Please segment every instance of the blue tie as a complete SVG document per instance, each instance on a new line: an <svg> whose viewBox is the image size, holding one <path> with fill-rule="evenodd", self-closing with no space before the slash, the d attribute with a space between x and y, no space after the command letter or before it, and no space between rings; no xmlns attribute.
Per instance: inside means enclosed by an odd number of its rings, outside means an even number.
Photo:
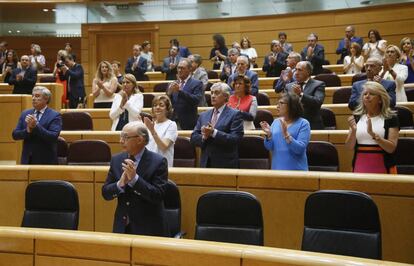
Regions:
<svg viewBox="0 0 414 266"><path fill-rule="evenodd" d="M36 113L36 120L39 121L40 119L41 112L39 111L34 112Z"/></svg>

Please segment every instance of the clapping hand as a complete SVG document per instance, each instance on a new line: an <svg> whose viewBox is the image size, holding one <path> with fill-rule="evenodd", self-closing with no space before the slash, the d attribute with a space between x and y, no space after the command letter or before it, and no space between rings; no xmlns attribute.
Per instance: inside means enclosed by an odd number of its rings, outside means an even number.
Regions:
<svg viewBox="0 0 414 266"><path fill-rule="evenodd" d="M357 128L357 126L354 116L350 116L349 118L348 116L347 122L348 120L348 124L351 130L355 132L356 132Z"/></svg>
<svg viewBox="0 0 414 266"><path fill-rule="evenodd" d="M375 133L373 131L371 118L369 117L367 117L367 132L370 136L374 138L375 137Z"/></svg>
<svg viewBox="0 0 414 266"><path fill-rule="evenodd" d="M281 126L283 135L286 139L289 135L289 134L287 130L287 125L286 121L282 118L280 119L279 119Z"/></svg>
<svg viewBox="0 0 414 266"><path fill-rule="evenodd" d="M269 138L271 137L271 130L269 125L266 121L262 121L261 120L260 125L262 129L265 133L268 139Z"/></svg>
<svg viewBox="0 0 414 266"><path fill-rule="evenodd" d="M128 96L124 90L121 90L119 93L122 98L121 105L121 107L125 105L128 99Z"/></svg>
<svg viewBox="0 0 414 266"><path fill-rule="evenodd" d="M36 118L33 114L29 114L25 117L25 121L27 125L27 131L30 133L36 126L37 122Z"/></svg>
<svg viewBox="0 0 414 266"><path fill-rule="evenodd" d="M133 161L130 159L125 159L123 163L122 164L122 168L123 172L119 181L120 183L118 184L122 187L123 187L128 183L135 177L136 173L136 167L134 161Z"/></svg>
<svg viewBox="0 0 414 266"><path fill-rule="evenodd" d="M294 84L293 86L292 84L292 89L294 93L296 93L299 97L302 92L302 89L300 85L298 84Z"/></svg>
<svg viewBox="0 0 414 266"><path fill-rule="evenodd" d="M210 122L208 125L202 126L201 130L202 136L203 139L205 140L209 138L211 135L212 137L213 131L214 133L214 128Z"/></svg>
<svg viewBox="0 0 414 266"><path fill-rule="evenodd" d="M311 57L313 53L314 49L312 46L308 46L307 51L307 57Z"/></svg>
<svg viewBox="0 0 414 266"><path fill-rule="evenodd" d="M150 119L147 117L142 118L145 120L143 121L146 126L151 133L155 132L154 131L154 122Z"/></svg>
<svg viewBox="0 0 414 266"><path fill-rule="evenodd" d="M381 83L382 77L379 75L375 75L373 78L374 81L380 83Z"/></svg>

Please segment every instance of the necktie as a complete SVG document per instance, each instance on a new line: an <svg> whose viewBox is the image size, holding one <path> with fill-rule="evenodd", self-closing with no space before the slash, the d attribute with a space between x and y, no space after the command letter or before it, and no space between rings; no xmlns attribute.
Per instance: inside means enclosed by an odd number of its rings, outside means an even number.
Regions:
<svg viewBox="0 0 414 266"><path fill-rule="evenodd" d="M181 80L180 85L180 90L182 90L183 89L185 84L185 80Z"/></svg>
<svg viewBox="0 0 414 266"><path fill-rule="evenodd" d="M35 113L36 119L38 122L40 119L41 112L40 111L36 111Z"/></svg>
<svg viewBox="0 0 414 266"><path fill-rule="evenodd" d="M211 120L211 124L213 128L217 122L218 118L219 111L216 109L214 109L213 115Z"/></svg>
<svg viewBox="0 0 414 266"><path fill-rule="evenodd" d="M304 90L305 84L306 83L303 82L299 83L299 84L301 88L302 93Z"/></svg>

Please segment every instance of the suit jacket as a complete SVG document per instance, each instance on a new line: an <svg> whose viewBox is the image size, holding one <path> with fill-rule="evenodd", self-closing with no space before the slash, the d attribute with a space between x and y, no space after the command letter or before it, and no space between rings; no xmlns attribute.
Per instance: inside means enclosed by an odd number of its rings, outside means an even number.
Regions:
<svg viewBox="0 0 414 266"><path fill-rule="evenodd" d="M19 73L23 71L21 68L17 68L12 71L12 74L8 81L9 85L14 85L13 92L11 93L16 94L32 94L32 91L36 83L37 79L37 72L34 68L30 67L28 67L25 71L24 75L22 80L18 81L17 81L16 77Z"/></svg>
<svg viewBox="0 0 414 266"><path fill-rule="evenodd" d="M281 73L281 71L285 69L287 65L286 60L288 53L282 52L281 52L277 54L276 61L271 65L269 59L269 55L265 57L264 64L262 68L263 71L266 72L266 77L279 77Z"/></svg>
<svg viewBox="0 0 414 266"><path fill-rule="evenodd" d="M35 114L34 108L23 111L21 114L16 127L12 133L13 140L23 140L23 147L21 159L21 164L58 164L57 153L57 139L62 128L61 114L50 108L47 107L36 127L29 134L26 130L27 126L25 119L28 114Z"/></svg>
<svg viewBox="0 0 414 266"><path fill-rule="evenodd" d="M306 84L303 89L303 95L301 98L301 102L303 105L304 111L303 118L307 119L310 123L311 129L323 129L324 127L321 115L320 114L320 109L325 97L325 83L321 81L310 78ZM298 82L293 82L286 85L286 91L292 91L292 86Z"/></svg>
<svg viewBox="0 0 414 266"><path fill-rule="evenodd" d="M354 110L358 105L360 101L361 94L363 90L363 85L369 80L365 79L367 80L361 80L353 83L351 97L350 97L348 105L349 109ZM395 107L396 103L396 86L395 81L382 79L380 83L385 88L388 93L390 97L390 107Z"/></svg>
<svg viewBox="0 0 414 266"><path fill-rule="evenodd" d="M181 129L186 130L192 130L197 122L198 112L197 108L200 102L202 97L204 97L203 92L203 83L190 77L185 84L183 88L179 91L170 95L171 100L174 111L173 116L174 120L179 123Z"/></svg>
<svg viewBox="0 0 414 266"><path fill-rule="evenodd" d="M308 46L304 47L301 53L302 60L305 61L310 61L313 66L313 70L312 75L322 74L323 70L322 65L324 64L325 60L324 52L324 48L321 44L316 44L316 45L313 52L313 56L310 58L306 58L307 56L307 50Z"/></svg>
<svg viewBox="0 0 414 266"><path fill-rule="evenodd" d="M217 133L215 137L210 137L206 140L202 140L201 127L206 125L211 121L214 109L209 110L201 113L193 132L191 136L191 142L195 145L201 147L200 167L223 168L239 168L239 162L238 145L244 135L243 124L243 120L240 112L239 111L226 106L219 117L215 126Z"/></svg>
<svg viewBox="0 0 414 266"><path fill-rule="evenodd" d="M68 93L70 90L70 92L74 98L83 98L85 97L84 76L84 72L83 67L79 64L75 63L74 67L73 65L69 70L68 69L64 75L61 71L59 75L61 80L68 80Z"/></svg>
<svg viewBox="0 0 414 266"><path fill-rule="evenodd" d="M245 74L251 81L251 92L250 94L255 96L258 94L259 88L259 82L257 73L253 71L249 70L247 70ZM232 89L233 91L234 89L232 86L233 81L236 76L238 76L238 74L237 72L229 76L227 83Z"/></svg>
<svg viewBox="0 0 414 266"><path fill-rule="evenodd" d="M190 54L191 56L191 53L188 48L183 46L179 46L178 49L179 47L178 51L178 55L182 58L187 58Z"/></svg>
<svg viewBox="0 0 414 266"><path fill-rule="evenodd" d="M133 234L160 236L169 236L168 227L164 215L164 197L168 176L168 169L167 160L160 155L150 151L145 148L136 172L139 177L133 188L127 184L123 192L116 186L123 172L122 167L124 160L128 158L128 154L125 152L118 153L112 157L108 174L104 185L102 188L102 194L105 200L112 200L118 197L117 207L114 216L113 233L125 233L126 221L129 220L131 232Z"/></svg>
<svg viewBox="0 0 414 266"><path fill-rule="evenodd" d="M178 54L175 58L175 61L176 67L172 69L169 68L169 65L171 61L171 57L168 57L164 58L162 68L162 72L165 73L166 73L166 80L176 80L177 78L177 68L178 64L181 59L181 58Z"/></svg>
<svg viewBox="0 0 414 266"><path fill-rule="evenodd" d="M350 50L346 49L345 44L345 40L343 39L341 39L336 50L336 54L341 55L340 59L337 60L337 64L343 64L344 60L344 58L348 55L350 55ZM363 45L363 41L361 37L359 37L353 36L351 39L350 43L351 43L355 42L359 44L362 50Z"/></svg>
<svg viewBox="0 0 414 266"><path fill-rule="evenodd" d="M193 78L202 82L203 84L202 92L202 96L201 98L198 106L203 107L207 106L207 103L205 97L205 90L207 86L208 82L208 75L206 70L202 67L199 67L193 72L192 77Z"/></svg>
<svg viewBox="0 0 414 266"><path fill-rule="evenodd" d="M284 81L282 77L283 77L284 73L287 70L283 70L279 79L277 80L276 84L274 83L275 84L274 87L275 92L278 93L285 92L286 86L288 84L292 82L296 81L294 73L296 72L296 69L292 69L292 78L290 80Z"/></svg>
<svg viewBox="0 0 414 266"><path fill-rule="evenodd" d="M147 70L148 65L147 64L147 60L142 56L140 56L138 62L137 66L133 71L132 68L133 64L135 61L134 57L132 57L128 58L127 63L125 69L125 73L133 74L138 82L144 80L144 75Z"/></svg>
<svg viewBox="0 0 414 266"><path fill-rule="evenodd" d="M229 76L231 75L234 73L230 72L230 75L227 75L226 70L225 72L226 67L230 68L231 71L232 68L232 63L228 61L224 63L224 65L222 70L220 74L220 80L227 83L228 81ZM236 67L234 70L236 71Z"/></svg>

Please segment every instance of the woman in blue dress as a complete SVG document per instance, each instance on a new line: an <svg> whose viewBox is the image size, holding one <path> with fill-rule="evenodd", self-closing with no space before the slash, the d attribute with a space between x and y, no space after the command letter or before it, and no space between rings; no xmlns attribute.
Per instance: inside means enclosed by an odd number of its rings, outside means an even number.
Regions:
<svg viewBox="0 0 414 266"><path fill-rule="evenodd" d="M303 114L303 108L298 95L288 93L290 94L284 94L280 99L277 106L279 113L279 118L275 119L270 127L267 122L263 121L260 124L263 131L265 132L266 136L264 143L266 149L272 152L272 169L277 170L299 170L308 171L308 165L306 153L307 146L309 142L311 134L310 125L308 121L301 117Z"/></svg>

